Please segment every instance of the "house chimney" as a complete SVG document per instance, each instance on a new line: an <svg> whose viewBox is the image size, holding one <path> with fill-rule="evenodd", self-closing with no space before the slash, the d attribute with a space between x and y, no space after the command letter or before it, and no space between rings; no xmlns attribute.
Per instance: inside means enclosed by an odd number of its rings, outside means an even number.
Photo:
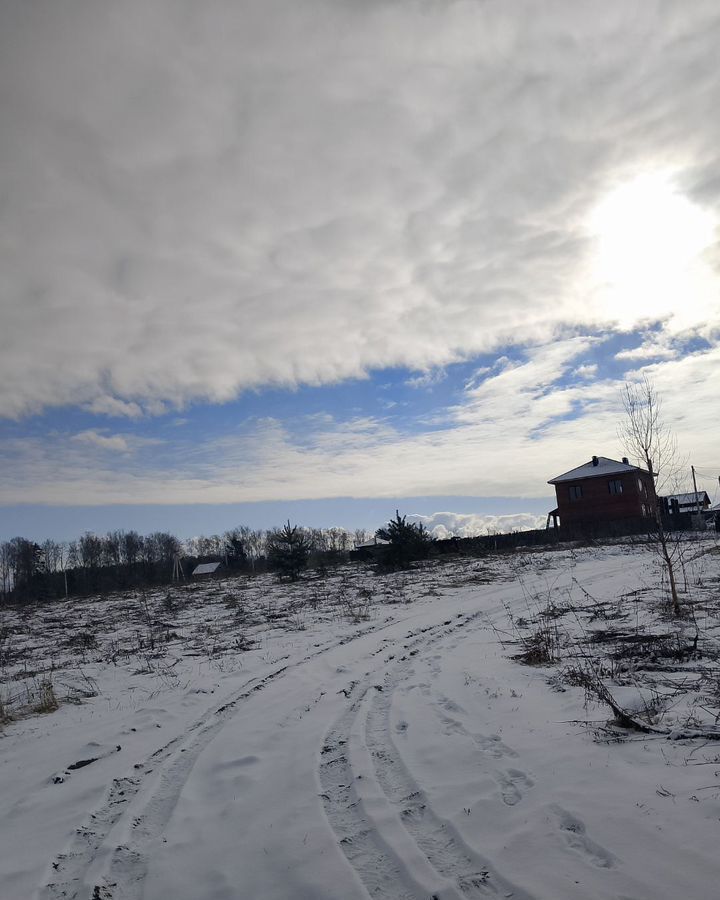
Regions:
<svg viewBox="0 0 720 900"><path fill-rule="evenodd" d="M596 467L599 465L599 460L597 456L593 456L592 459L592 464L595 468Z"/></svg>
<svg viewBox="0 0 720 900"><path fill-rule="evenodd" d="M622 462L627 465L629 465L629 462L628 457L622 457Z"/></svg>

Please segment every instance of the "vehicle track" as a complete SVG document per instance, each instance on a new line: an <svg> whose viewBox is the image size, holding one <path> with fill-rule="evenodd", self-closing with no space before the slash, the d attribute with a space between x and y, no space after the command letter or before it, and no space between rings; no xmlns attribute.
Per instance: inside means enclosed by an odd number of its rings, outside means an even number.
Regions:
<svg viewBox="0 0 720 900"><path fill-rule="evenodd" d="M411 675L414 656L474 623L484 614L465 615L424 630L404 645L404 651L385 672L380 683L364 685L358 696L327 734L321 756L319 777L326 816L343 852L371 895L398 899L473 900L495 896L531 899L464 844L451 824L440 819L431 809L428 800L405 766L392 738L390 715L393 692Z"/></svg>
<svg viewBox="0 0 720 900"><path fill-rule="evenodd" d="M399 811L404 826L437 872L455 884L460 896L472 900L498 895L519 898L526 895L495 871L491 863L466 846L451 823L441 819L433 812L428 799L403 762L392 736L390 715L394 691L407 675L401 671L387 675L382 692L377 692L369 699L364 727L366 747L372 759L377 780L387 798Z"/></svg>
<svg viewBox="0 0 720 900"><path fill-rule="evenodd" d="M143 761L135 764L131 773L113 780L103 803L78 827L72 843L50 863L52 872L36 894L38 900L134 900L141 897L147 869L146 846L161 833L169 820L192 768L201 753L236 713L243 702L288 672L320 656L371 633L382 631L387 625L364 629L335 642L329 643L293 662L289 662L263 675L251 678L228 698L206 712L183 732L159 748ZM123 817L129 820L130 841L111 847L111 832L122 823ZM148 798L137 812L131 811L134 799L149 790Z"/></svg>
<svg viewBox="0 0 720 900"><path fill-rule="evenodd" d="M297 660L288 662L265 674L250 679L228 698L202 715L180 735L173 738L123 776L113 779L103 803L78 827L72 843L51 862L51 872L36 894L37 900L140 900L148 867L147 848L162 833L170 818L191 771L201 753L236 713L243 702L289 672L320 656L369 634L377 634L398 623L393 621L364 629L337 641L328 643ZM438 623L407 632L405 638L380 646L368 655L376 660L381 679L389 663L410 661L421 647L458 630L481 616L479 612L468 616L457 614ZM127 839L113 842L113 836L125 823ZM351 710L356 709L355 687L346 692L352 701ZM344 798L337 808L346 805ZM344 763L338 760L338 771ZM343 717L342 728L348 725Z"/></svg>
<svg viewBox="0 0 720 900"><path fill-rule="evenodd" d="M391 897L395 900L421 900L422 896L408 881L404 872L380 840L373 825L364 813L354 786L356 776L351 767L348 755L348 734L357 715L361 702L369 688L365 687L350 707L326 736L320 768L321 795L327 815L343 853L358 873L370 896Z"/></svg>

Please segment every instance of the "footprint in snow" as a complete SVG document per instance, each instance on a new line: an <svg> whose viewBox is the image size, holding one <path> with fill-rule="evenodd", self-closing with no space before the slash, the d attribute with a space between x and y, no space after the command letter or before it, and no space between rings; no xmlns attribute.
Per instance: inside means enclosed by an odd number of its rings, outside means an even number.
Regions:
<svg viewBox="0 0 720 900"><path fill-rule="evenodd" d="M574 850L580 853L593 865L603 868L612 868L616 862L615 857L607 850L587 836L585 824L577 817L557 804L553 804L550 809L569 846Z"/></svg>
<svg viewBox="0 0 720 900"><path fill-rule="evenodd" d="M508 769L505 773L501 773L498 777L498 782L501 789L501 795L504 803L509 806L516 805L524 797L519 785L528 788L532 787L534 783L525 773L517 769Z"/></svg>
<svg viewBox="0 0 720 900"><path fill-rule="evenodd" d="M493 734L488 736L480 734L474 734L473 738L482 751L494 758L499 759L506 756L516 758L518 754L504 743L499 735Z"/></svg>
<svg viewBox="0 0 720 900"><path fill-rule="evenodd" d="M445 734L460 734L467 735L467 731L459 721L448 716L441 715L440 717L441 721L445 727Z"/></svg>
<svg viewBox="0 0 720 900"><path fill-rule="evenodd" d="M217 765L217 771L232 770L238 768L243 768L254 764L260 761L260 757L253 755L249 755L232 759L221 762Z"/></svg>
<svg viewBox="0 0 720 900"><path fill-rule="evenodd" d="M428 661L428 666L430 670L431 674L433 678L437 677L441 671L441 665L440 663L441 659L441 655L436 655L431 657Z"/></svg>
<svg viewBox="0 0 720 900"><path fill-rule="evenodd" d="M451 699L444 696L441 696L438 701L439 705L448 712L452 712L460 714L464 714L466 712L464 708Z"/></svg>

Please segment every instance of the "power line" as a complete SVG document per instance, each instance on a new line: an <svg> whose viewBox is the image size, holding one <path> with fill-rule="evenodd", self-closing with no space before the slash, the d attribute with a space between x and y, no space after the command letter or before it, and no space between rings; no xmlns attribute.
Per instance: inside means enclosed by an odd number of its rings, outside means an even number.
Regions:
<svg viewBox="0 0 720 900"><path fill-rule="evenodd" d="M716 480L720 477L720 466L714 472L709 470L703 471L704 470L697 467L695 467L695 472L698 477Z"/></svg>

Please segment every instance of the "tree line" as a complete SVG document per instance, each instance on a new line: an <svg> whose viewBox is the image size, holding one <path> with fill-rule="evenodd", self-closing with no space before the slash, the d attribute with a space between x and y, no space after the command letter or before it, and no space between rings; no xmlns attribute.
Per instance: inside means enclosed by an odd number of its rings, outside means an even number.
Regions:
<svg viewBox="0 0 720 900"><path fill-rule="evenodd" d="M282 567L283 528L264 530L241 526L218 534L181 540L171 533L157 531L144 536L135 531L115 530L100 536L89 531L76 540L66 542L49 540L40 543L19 537L0 543L0 599L12 602L40 599L50 599L171 582L178 560L186 577L198 563L220 560L227 569L237 571L258 571ZM305 562L314 555L322 562L342 559L358 543L368 539L372 534L361 529L351 532L341 528L318 529L292 525L294 540L300 540Z"/></svg>

